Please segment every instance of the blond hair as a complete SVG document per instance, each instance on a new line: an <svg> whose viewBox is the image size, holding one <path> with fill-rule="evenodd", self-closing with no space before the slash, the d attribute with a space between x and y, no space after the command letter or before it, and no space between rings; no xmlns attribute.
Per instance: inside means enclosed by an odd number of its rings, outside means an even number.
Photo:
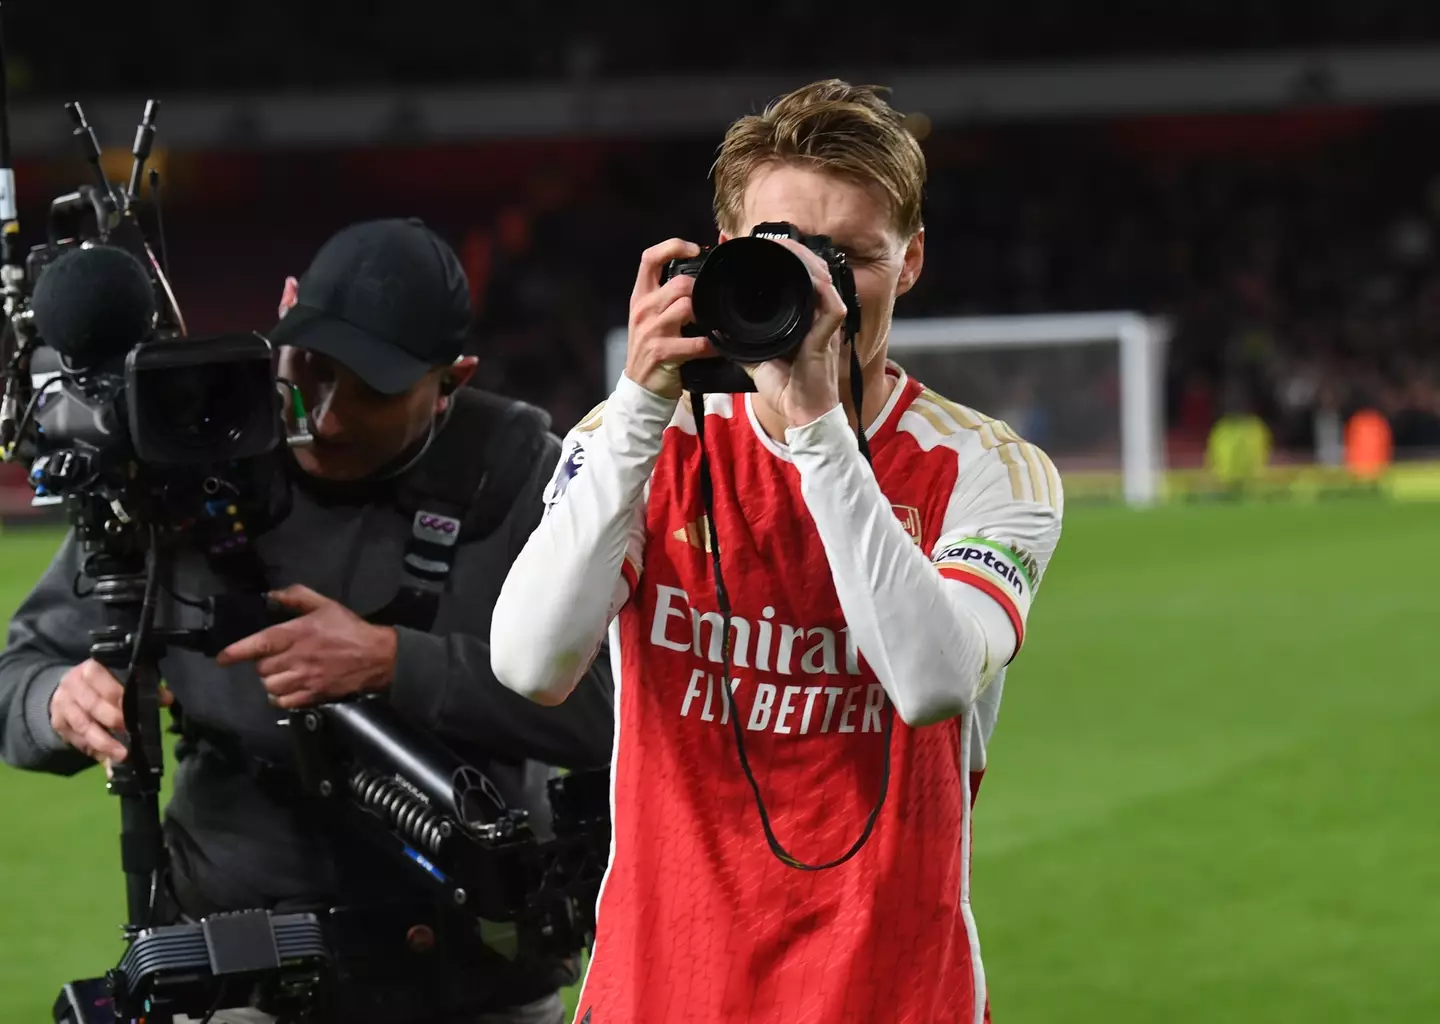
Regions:
<svg viewBox="0 0 1440 1024"><path fill-rule="evenodd" d="M714 211L718 227L732 235L742 229L745 189L758 168L777 163L801 166L880 190L888 204L892 226L906 242L921 229L926 162L917 140L906 127L904 118L881 97L885 87L852 85L837 78L811 83L771 102L762 113L740 118L729 127L711 171L714 179Z"/></svg>

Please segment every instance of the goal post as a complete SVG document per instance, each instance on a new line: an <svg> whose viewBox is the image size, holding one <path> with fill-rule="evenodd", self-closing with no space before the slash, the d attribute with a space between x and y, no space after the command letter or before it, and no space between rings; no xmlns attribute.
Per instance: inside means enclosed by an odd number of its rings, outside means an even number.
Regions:
<svg viewBox="0 0 1440 1024"><path fill-rule="evenodd" d="M1120 495L1128 506L1145 507L1160 500L1164 467L1164 360L1169 331L1165 322L1131 311L1005 316L894 319L888 347L892 358L937 392L995 418L1007 420L1018 433L1045 449L1063 472L1118 474ZM612 388L623 372L627 330L616 327L606 338L607 379Z"/></svg>

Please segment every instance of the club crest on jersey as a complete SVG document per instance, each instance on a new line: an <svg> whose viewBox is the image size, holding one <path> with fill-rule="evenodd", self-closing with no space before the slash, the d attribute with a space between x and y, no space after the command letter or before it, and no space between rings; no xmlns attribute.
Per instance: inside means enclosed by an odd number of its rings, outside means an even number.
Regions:
<svg viewBox="0 0 1440 1024"><path fill-rule="evenodd" d="M922 523L919 509L913 506L897 504L892 504L892 508L903 526L915 544L922 545Z"/></svg>

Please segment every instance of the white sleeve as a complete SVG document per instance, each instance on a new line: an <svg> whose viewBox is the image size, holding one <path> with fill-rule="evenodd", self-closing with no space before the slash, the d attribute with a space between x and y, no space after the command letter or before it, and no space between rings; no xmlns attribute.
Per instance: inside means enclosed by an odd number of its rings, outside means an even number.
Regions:
<svg viewBox="0 0 1440 1024"><path fill-rule="evenodd" d="M1012 471L1020 456L1000 445L961 462L940 533L929 555L913 542L880 489L840 406L811 424L786 432L792 458L800 472L802 493L824 545L846 623L903 721L916 726L963 714L1020 649L1033 593L1059 539L1063 506L1058 475L1039 450L1025 444L1026 457L1044 461L1044 494L1032 491Z"/></svg>
<svg viewBox="0 0 1440 1024"><path fill-rule="evenodd" d="M566 436L559 465L543 496L547 511L508 572L494 611L490 636L492 668L497 678L509 688L540 703L555 704L565 700L597 653L610 623L639 581L645 538L644 511L650 475L677 403L653 394L623 376L609 400Z"/></svg>

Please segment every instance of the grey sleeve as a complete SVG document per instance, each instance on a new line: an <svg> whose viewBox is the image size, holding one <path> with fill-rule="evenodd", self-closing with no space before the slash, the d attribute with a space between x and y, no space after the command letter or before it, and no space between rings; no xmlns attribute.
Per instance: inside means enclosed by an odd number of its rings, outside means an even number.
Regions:
<svg viewBox="0 0 1440 1024"><path fill-rule="evenodd" d="M475 631L435 636L399 626L397 660L390 694L397 707L431 729L495 751L496 756L511 760L531 759L571 770L609 765L614 731L614 696L608 649L603 646L569 699L555 707L542 706L510 690L495 678L491 665L489 634L490 606L475 621ZM553 437L502 528L506 532L504 563L482 561L475 549L461 549L451 574L456 597L464 602L482 580L491 605L505 575L543 513L542 493L559 459L559 441Z"/></svg>
<svg viewBox="0 0 1440 1024"><path fill-rule="evenodd" d="M44 575L10 620L6 647L0 653L0 759L13 767L69 776L95 764L93 760L68 746L52 728L49 713L50 699L66 671L89 658L89 631L103 625L103 610L98 602L75 596L75 582L82 566L82 555L72 533L68 533Z"/></svg>

